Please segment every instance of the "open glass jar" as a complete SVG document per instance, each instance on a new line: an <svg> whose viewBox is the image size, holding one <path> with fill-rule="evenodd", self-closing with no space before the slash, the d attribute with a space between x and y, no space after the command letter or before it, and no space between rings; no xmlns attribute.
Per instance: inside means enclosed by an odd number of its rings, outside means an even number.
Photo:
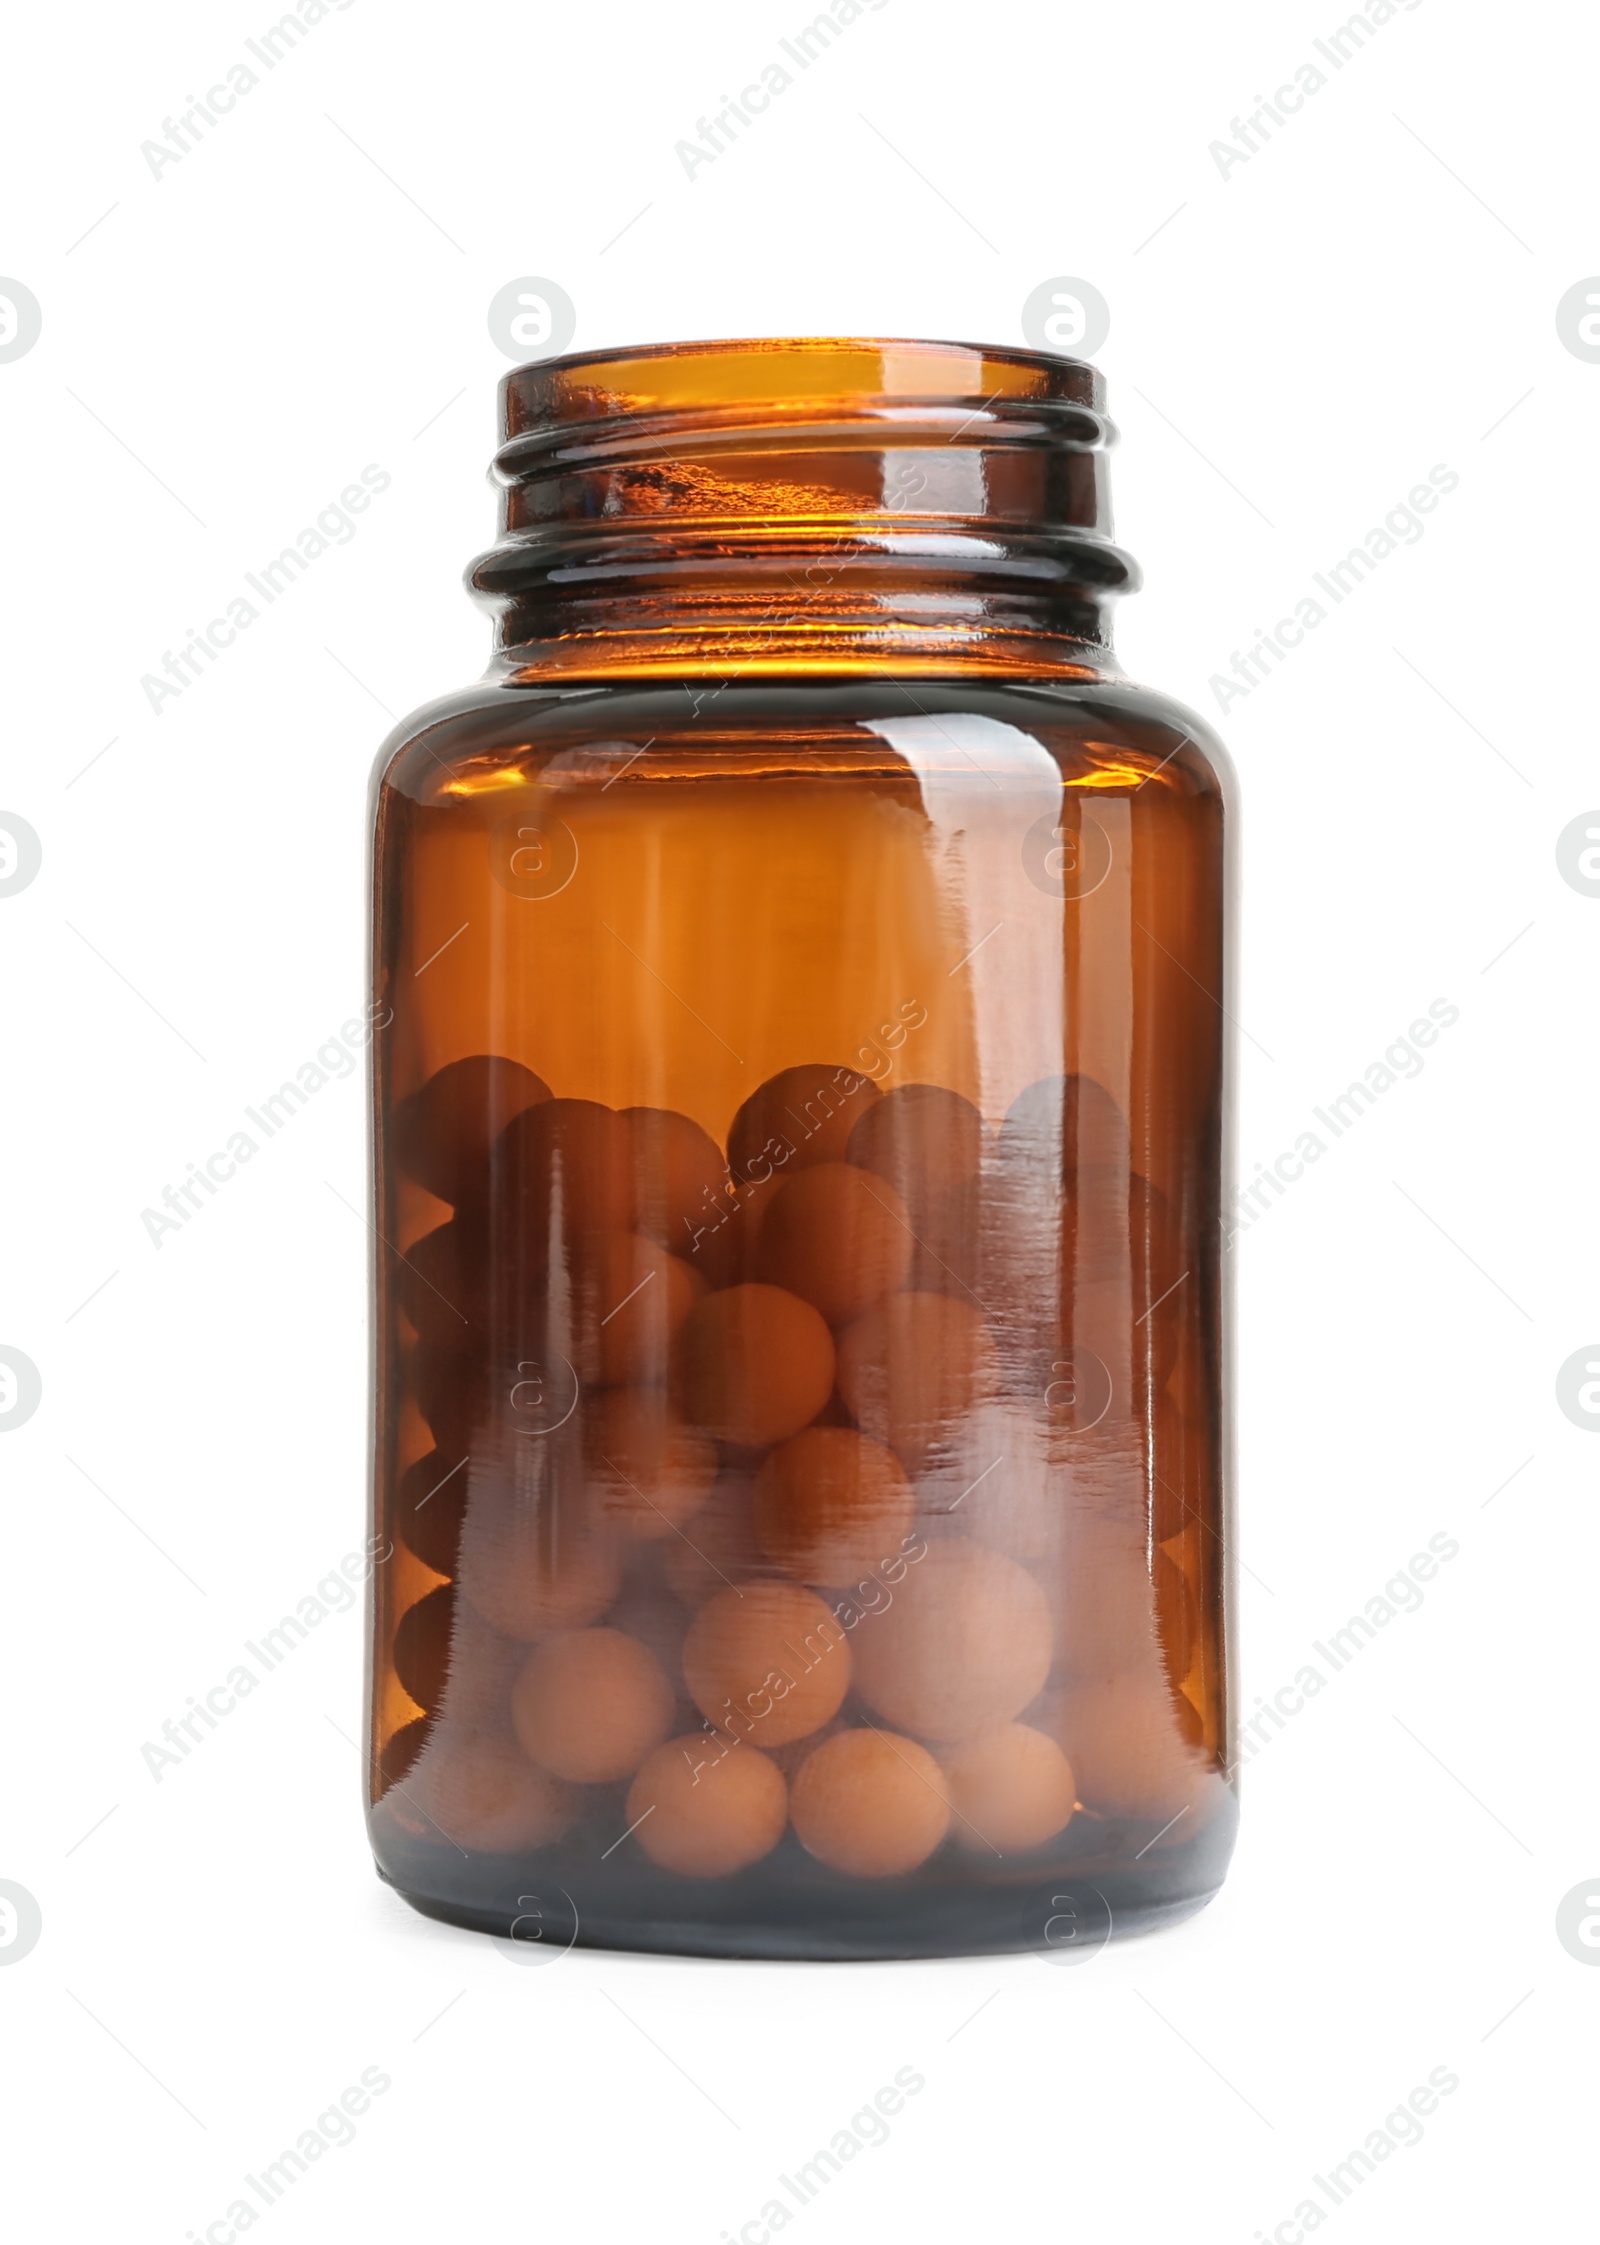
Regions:
<svg viewBox="0 0 1600 2245"><path fill-rule="evenodd" d="M1117 672L1107 615L1137 572L1110 538L1103 379L1088 365L1019 350L823 339L591 353L516 369L502 384L502 537L470 574L497 625L488 680L409 719L381 752L374 801L376 1374L371 1833L381 1873L425 1912L522 1939L736 1955L854 1957L1033 1948L1064 1957L1199 1907L1219 1885L1231 1849L1223 1180L1227 1138L1227 761L1201 722Z"/></svg>

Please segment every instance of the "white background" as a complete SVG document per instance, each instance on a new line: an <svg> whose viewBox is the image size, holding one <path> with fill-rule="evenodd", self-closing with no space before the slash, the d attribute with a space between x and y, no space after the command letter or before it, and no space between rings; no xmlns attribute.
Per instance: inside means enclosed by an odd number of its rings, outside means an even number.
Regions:
<svg viewBox="0 0 1600 2245"><path fill-rule="evenodd" d="M0 266L43 305L40 342L0 370L7 658L1 803L42 837L40 877L0 905L8 1081L0 1338L40 1367L43 1404L4 1444L6 1774L0 1872L38 1898L43 1938L1 1976L6 2181L27 2238L196 2237L369 2066L392 2085L260 2223L270 2237L757 2239L762 2202L902 2066L927 2086L795 2222L805 2237L1298 2238L1294 2206L1437 2067L1460 2087L1324 2221L1350 2239L1568 2234L1577 2202L1599 1979L1558 1942L1557 1904L1600 1869L1593 1777L1595 1435L1557 1409L1557 1369L1597 1337L1593 997L1600 905L1560 877L1556 837L1600 799L1592 691L1598 367L1562 347L1555 305L1600 264L1594 161L1595 24L1579 7L1431 0L1400 11L1252 158L1222 176L1209 147L1344 19L1341 4L887 5L865 12L731 151L686 180L673 146L809 20L808 4L540 10L499 0L336 9L185 158L154 176L140 148L275 19L235 0L86 5L17 14L8 33ZM1108 299L1119 531L1148 574L1118 629L1126 667L1219 721L1211 680L1440 462L1460 487L1272 676L1223 716L1245 800L1241 1169L1248 1177L1440 998L1460 1021L1239 1241L1244 1707L1277 1690L1436 1533L1460 1544L1435 1581L1253 1757L1231 1881L1199 1920L1066 1971L1034 1959L806 1969L574 1955L539 1970L413 1915L373 1879L359 1820L359 1612L334 1617L158 1785L140 1751L363 1537L363 1092L337 1081L158 1250L140 1215L356 1011L362 992L364 790L388 718L477 674L488 639L458 573L491 536L492 294L522 274L557 279L578 307L577 346L748 333L863 332L1019 342L1022 300L1051 275L1087 277ZM140 682L371 462L393 483L337 546L181 696L152 711Z"/></svg>

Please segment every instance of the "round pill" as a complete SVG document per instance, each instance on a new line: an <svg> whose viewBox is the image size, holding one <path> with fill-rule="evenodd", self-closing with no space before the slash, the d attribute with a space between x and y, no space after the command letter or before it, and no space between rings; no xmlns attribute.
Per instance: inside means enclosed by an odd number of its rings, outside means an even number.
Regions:
<svg viewBox="0 0 1600 2245"><path fill-rule="evenodd" d="M724 1153L707 1132L689 1117L672 1110L640 1106L621 1110L621 1119L628 1128L635 1185L638 1229L678 1255L689 1252L697 1235L716 1225L726 1211L730 1184Z"/></svg>
<svg viewBox="0 0 1600 2245"><path fill-rule="evenodd" d="M1100 1083L1081 1073L1044 1078L1024 1088L1009 1108L998 1135L1001 1164L1027 1172L1052 1191L1083 1166L1096 1163L1127 1164L1129 1147L1127 1126L1118 1104Z"/></svg>
<svg viewBox="0 0 1600 2245"><path fill-rule="evenodd" d="M1074 1771L1082 1804L1103 1814L1164 1822L1197 1804L1211 1765L1201 1742L1202 1728L1199 1716L1187 1699L1150 1668L1139 1668L1084 1682L1062 1695L1053 1725Z"/></svg>
<svg viewBox="0 0 1600 2245"><path fill-rule="evenodd" d="M492 1854L518 1854L540 1847L561 1836L571 1822L575 1803L571 1788L531 1762L513 1741L499 1734L437 1725L425 1754L404 1785L404 1805L421 1811L452 1846Z"/></svg>
<svg viewBox="0 0 1600 2245"><path fill-rule="evenodd" d="M895 1449L910 1471L917 1471L948 1442L954 1422L993 1391L997 1377L996 1355L980 1312L951 1295L906 1293L886 1297L845 1328L838 1340L838 1386L862 1430Z"/></svg>
<svg viewBox="0 0 1600 2245"><path fill-rule="evenodd" d="M395 1500L394 1519L402 1543L429 1567L444 1577L455 1575L467 1493L467 1458L452 1461L436 1448L414 1462L401 1477Z"/></svg>
<svg viewBox="0 0 1600 2245"><path fill-rule="evenodd" d="M640 1233L611 1230L587 1233L553 1245L544 1291L545 1329L584 1382L610 1385L645 1384L666 1378L672 1339L704 1287L683 1262Z"/></svg>
<svg viewBox="0 0 1600 2245"><path fill-rule="evenodd" d="M846 1064L814 1063L786 1068L762 1084L738 1109L728 1134L728 1164L736 1182L764 1178L776 1167L792 1172L818 1163L844 1160L850 1136L863 1112L883 1096L875 1084Z"/></svg>
<svg viewBox="0 0 1600 2245"><path fill-rule="evenodd" d="M451 1664L451 1646L455 1620L456 1594L453 1583L445 1583L428 1592L401 1615L394 1634L393 1661L396 1676L411 1699L427 1713L435 1712L442 1702Z"/></svg>
<svg viewBox="0 0 1600 2245"><path fill-rule="evenodd" d="M431 1717L421 1716L406 1722L386 1740L378 1755L379 1796L403 1781L415 1765L434 1727Z"/></svg>
<svg viewBox="0 0 1600 2245"><path fill-rule="evenodd" d="M953 1295L977 1308L985 1295L985 1222L994 1222L994 1212L984 1179L973 1178L907 1203L915 1236L912 1261L906 1284L909 1291Z"/></svg>
<svg viewBox="0 0 1600 2245"><path fill-rule="evenodd" d="M453 1457L467 1454L476 1432L488 1418L491 1395L488 1367L481 1348L448 1347L423 1342L411 1353L408 1363L409 1385L419 1411L439 1447Z"/></svg>
<svg viewBox="0 0 1600 2245"><path fill-rule="evenodd" d="M898 1086L865 1110L851 1130L847 1160L886 1179L916 1220L937 1200L978 1177L984 1142L984 1129L978 1110L960 1094L936 1084L918 1083Z"/></svg>
<svg viewBox="0 0 1600 2245"><path fill-rule="evenodd" d="M693 1733L662 1744L643 1762L630 1787L624 1814L642 1850L661 1867L692 1877L724 1877L749 1866L770 1852L782 1836L788 1817L788 1791L776 1763L754 1748Z"/></svg>
<svg viewBox="0 0 1600 2245"><path fill-rule="evenodd" d="M1052 1630L1046 1598L1031 1574L1000 1552L960 1538L932 1544L898 1587L892 1604L871 1616L854 1633L856 1685L871 1705L895 1726L942 1743L963 1740L1017 1716L1043 1687L1052 1662Z"/></svg>
<svg viewBox="0 0 1600 2245"><path fill-rule="evenodd" d="M671 1726L674 1693L663 1669L646 1646L617 1629L593 1628L553 1636L534 1651L516 1680L511 1693L511 1721L523 1750L544 1769L575 1783L612 1782L630 1774L666 1736Z"/></svg>
<svg viewBox="0 0 1600 2245"><path fill-rule="evenodd" d="M396 1292L402 1309L419 1339L449 1347L467 1344L475 1330L482 1330L488 1319L488 1260L483 1223L475 1216L458 1217L420 1237L398 1256L395 1265Z"/></svg>
<svg viewBox="0 0 1600 2245"><path fill-rule="evenodd" d="M457 1600L448 1671L437 1713L442 1722L461 1732L471 1729L505 1730L511 1684L527 1655L526 1646L493 1630L464 1600Z"/></svg>
<svg viewBox="0 0 1600 2245"><path fill-rule="evenodd" d="M683 1258L688 1268L716 1289L754 1279L758 1274L760 1239L765 1212L775 1194L788 1180L788 1172L779 1171L759 1182L737 1186L723 1205L723 1212L697 1236Z"/></svg>
<svg viewBox="0 0 1600 2245"><path fill-rule="evenodd" d="M844 1163L815 1164L788 1178L776 1191L763 1215L757 1261L759 1277L812 1303L832 1326L849 1321L903 1282L911 1260L913 1236L903 1203L893 1187L870 1171Z"/></svg>
<svg viewBox="0 0 1600 2245"><path fill-rule="evenodd" d="M1013 1721L945 1750L941 1758L950 1789L954 1835L960 1845L976 1853L1007 1852L1035 1848L1064 1829L1074 1812L1077 1784L1071 1767L1057 1742L1038 1729Z"/></svg>
<svg viewBox="0 0 1600 2245"><path fill-rule="evenodd" d="M844 1699L851 1678L851 1653L844 1631L828 1605L811 1591L794 1584L758 1580L719 1591L703 1604L690 1627L684 1647L684 1674L691 1696L709 1722L739 1741L767 1749L810 1734L833 1716Z"/></svg>
<svg viewBox="0 0 1600 2245"><path fill-rule="evenodd" d="M620 1585L620 1565L611 1541L541 1518L482 1519L471 1509L463 1533L461 1585L474 1610L503 1635L531 1643L554 1631L583 1626L595 1621L614 1601Z"/></svg>
<svg viewBox="0 0 1600 2245"><path fill-rule="evenodd" d="M1053 1341L1057 1304L1067 1266L1062 1240L1071 1221L1068 1198L1079 1172L1084 1078L1055 1076L1030 1085L1016 1098L1001 1125L983 1183L982 1295L1009 1357L1045 1355ZM1124 1132L1121 1170L1126 1175L1129 1163ZM1090 1095L1091 1116L1102 1112L1100 1100ZM1039 1326L1050 1328L1049 1338L1035 1340Z"/></svg>
<svg viewBox="0 0 1600 2245"><path fill-rule="evenodd" d="M798 1431L821 1411L832 1389L835 1357L832 1338L819 1310L790 1292L764 1283L739 1284L707 1296L689 1313L680 1334L686 1416L712 1436L737 1445L764 1447Z"/></svg>
<svg viewBox="0 0 1600 2245"><path fill-rule="evenodd" d="M598 1396L585 1418L585 1450L590 1480L603 1522L627 1537L651 1540L671 1536L697 1513L714 1483L717 1462L714 1445L673 1415L657 1391L616 1390Z"/></svg>
<svg viewBox="0 0 1600 2245"><path fill-rule="evenodd" d="M1136 1457L1125 1461L1085 1462L1084 1471L1102 1509L1073 1517L1066 1537L1057 1605L1059 1666L1070 1676L1085 1680L1140 1666L1155 1670L1159 1629L1155 1565L1169 1597L1175 1596L1170 1587L1171 1560L1157 1545L1152 1562L1143 1473ZM1174 1626L1184 1628L1181 1603L1173 1614ZM1188 1663L1172 1680L1181 1681Z"/></svg>
<svg viewBox="0 0 1600 2245"><path fill-rule="evenodd" d="M538 1255L549 1240L568 1241L583 1233L602 1229L631 1230L636 1206L631 1132L619 1113L593 1101L569 1098L552 1098L517 1115L495 1143L491 1157L491 1205L496 1223L513 1228L525 1254Z"/></svg>
<svg viewBox="0 0 1600 2245"><path fill-rule="evenodd" d="M945 1837L950 1821L948 1787L938 1761L914 1740L869 1729L851 1729L836 1734L809 1754L792 1785L791 1814L797 1836L810 1854L831 1867L861 1877L886 1877L910 1872L931 1855Z"/></svg>
<svg viewBox="0 0 1600 2245"><path fill-rule="evenodd" d="M915 1494L919 1510L930 1518L944 1520L979 1543L999 1549L1039 1571L1061 1549L1081 1468L1070 1439L1015 1402L981 1402L953 1426L946 1441L915 1477Z"/></svg>
<svg viewBox="0 0 1600 2245"><path fill-rule="evenodd" d="M438 1198L458 1206L481 1202L487 1183L490 1148L513 1118L527 1108L550 1100L550 1089L536 1074L518 1062L494 1055L476 1055L449 1063L394 1109L391 1141L398 1166Z"/></svg>
<svg viewBox="0 0 1600 2245"><path fill-rule="evenodd" d="M882 1444L850 1428L807 1427L771 1451L755 1476L752 1519L757 1540L769 1559L802 1582L844 1585L895 1555L912 1520L914 1506L911 1486L895 1455Z"/></svg>
<svg viewBox="0 0 1600 2245"><path fill-rule="evenodd" d="M1097 1163L1083 1166L1071 1180L1068 1195L1068 1218L1063 1241L1063 1259L1078 1286L1124 1279L1130 1271L1158 1282L1155 1293L1163 1292L1179 1275L1169 1205L1157 1188L1122 1164Z"/></svg>

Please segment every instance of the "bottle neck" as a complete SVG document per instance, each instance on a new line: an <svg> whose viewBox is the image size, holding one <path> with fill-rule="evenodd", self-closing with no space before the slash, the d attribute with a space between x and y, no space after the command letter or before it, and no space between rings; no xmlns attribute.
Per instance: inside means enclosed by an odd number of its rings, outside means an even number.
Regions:
<svg viewBox="0 0 1600 2245"><path fill-rule="evenodd" d="M711 549L685 538L587 538L567 552L496 549L473 568L472 587L495 613L491 675L512 683L528 674L573 680L625 675L932 674L1082 675L1114 668L1110 589L1084 583L1083 558L1033 548L1026 542L906 535L783 541L750 551L724 536Z"/></svg>

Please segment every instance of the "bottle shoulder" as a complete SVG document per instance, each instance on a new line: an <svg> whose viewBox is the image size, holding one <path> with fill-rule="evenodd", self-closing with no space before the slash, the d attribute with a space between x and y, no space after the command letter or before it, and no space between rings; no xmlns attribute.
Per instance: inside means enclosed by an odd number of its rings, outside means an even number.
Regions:
<svg viewBox="0 0 1600 2245"><path fill-rule="evenodd" d="M1197 792L1214 792L1231 811L1238 798L1237 774L1230 752L1213 726L1174 696L1119 673L1111 673L1082 689L1072 689L1079 710L1093 721L1097 736L1108 745L1123 747L1142 757L1155 750L1194 783Z"/></svg>
<svg viewBox="0 0 1600 2245"><path fill-rule="evenodd" d="M515 768L605 766L609 773L638 759L664 776L669 766L703 775L720 766L748 770L774 756L791 774L800 755L822 770L862 770L873 749L895 756L917 738L944 743L970 769L1014 770L1019 752L1046 752L1069 773L1104 787L1144 785L1160 773L1162 789L1232 800L1236 783L1228 753L1210 725L1173 698L1109 669L1074 678L1031 682L993 676L770 678L753 681L642 678L547 687L485 680L425 703L399 722L377 751L373 789L431 802L473 791Z"/></svg>

